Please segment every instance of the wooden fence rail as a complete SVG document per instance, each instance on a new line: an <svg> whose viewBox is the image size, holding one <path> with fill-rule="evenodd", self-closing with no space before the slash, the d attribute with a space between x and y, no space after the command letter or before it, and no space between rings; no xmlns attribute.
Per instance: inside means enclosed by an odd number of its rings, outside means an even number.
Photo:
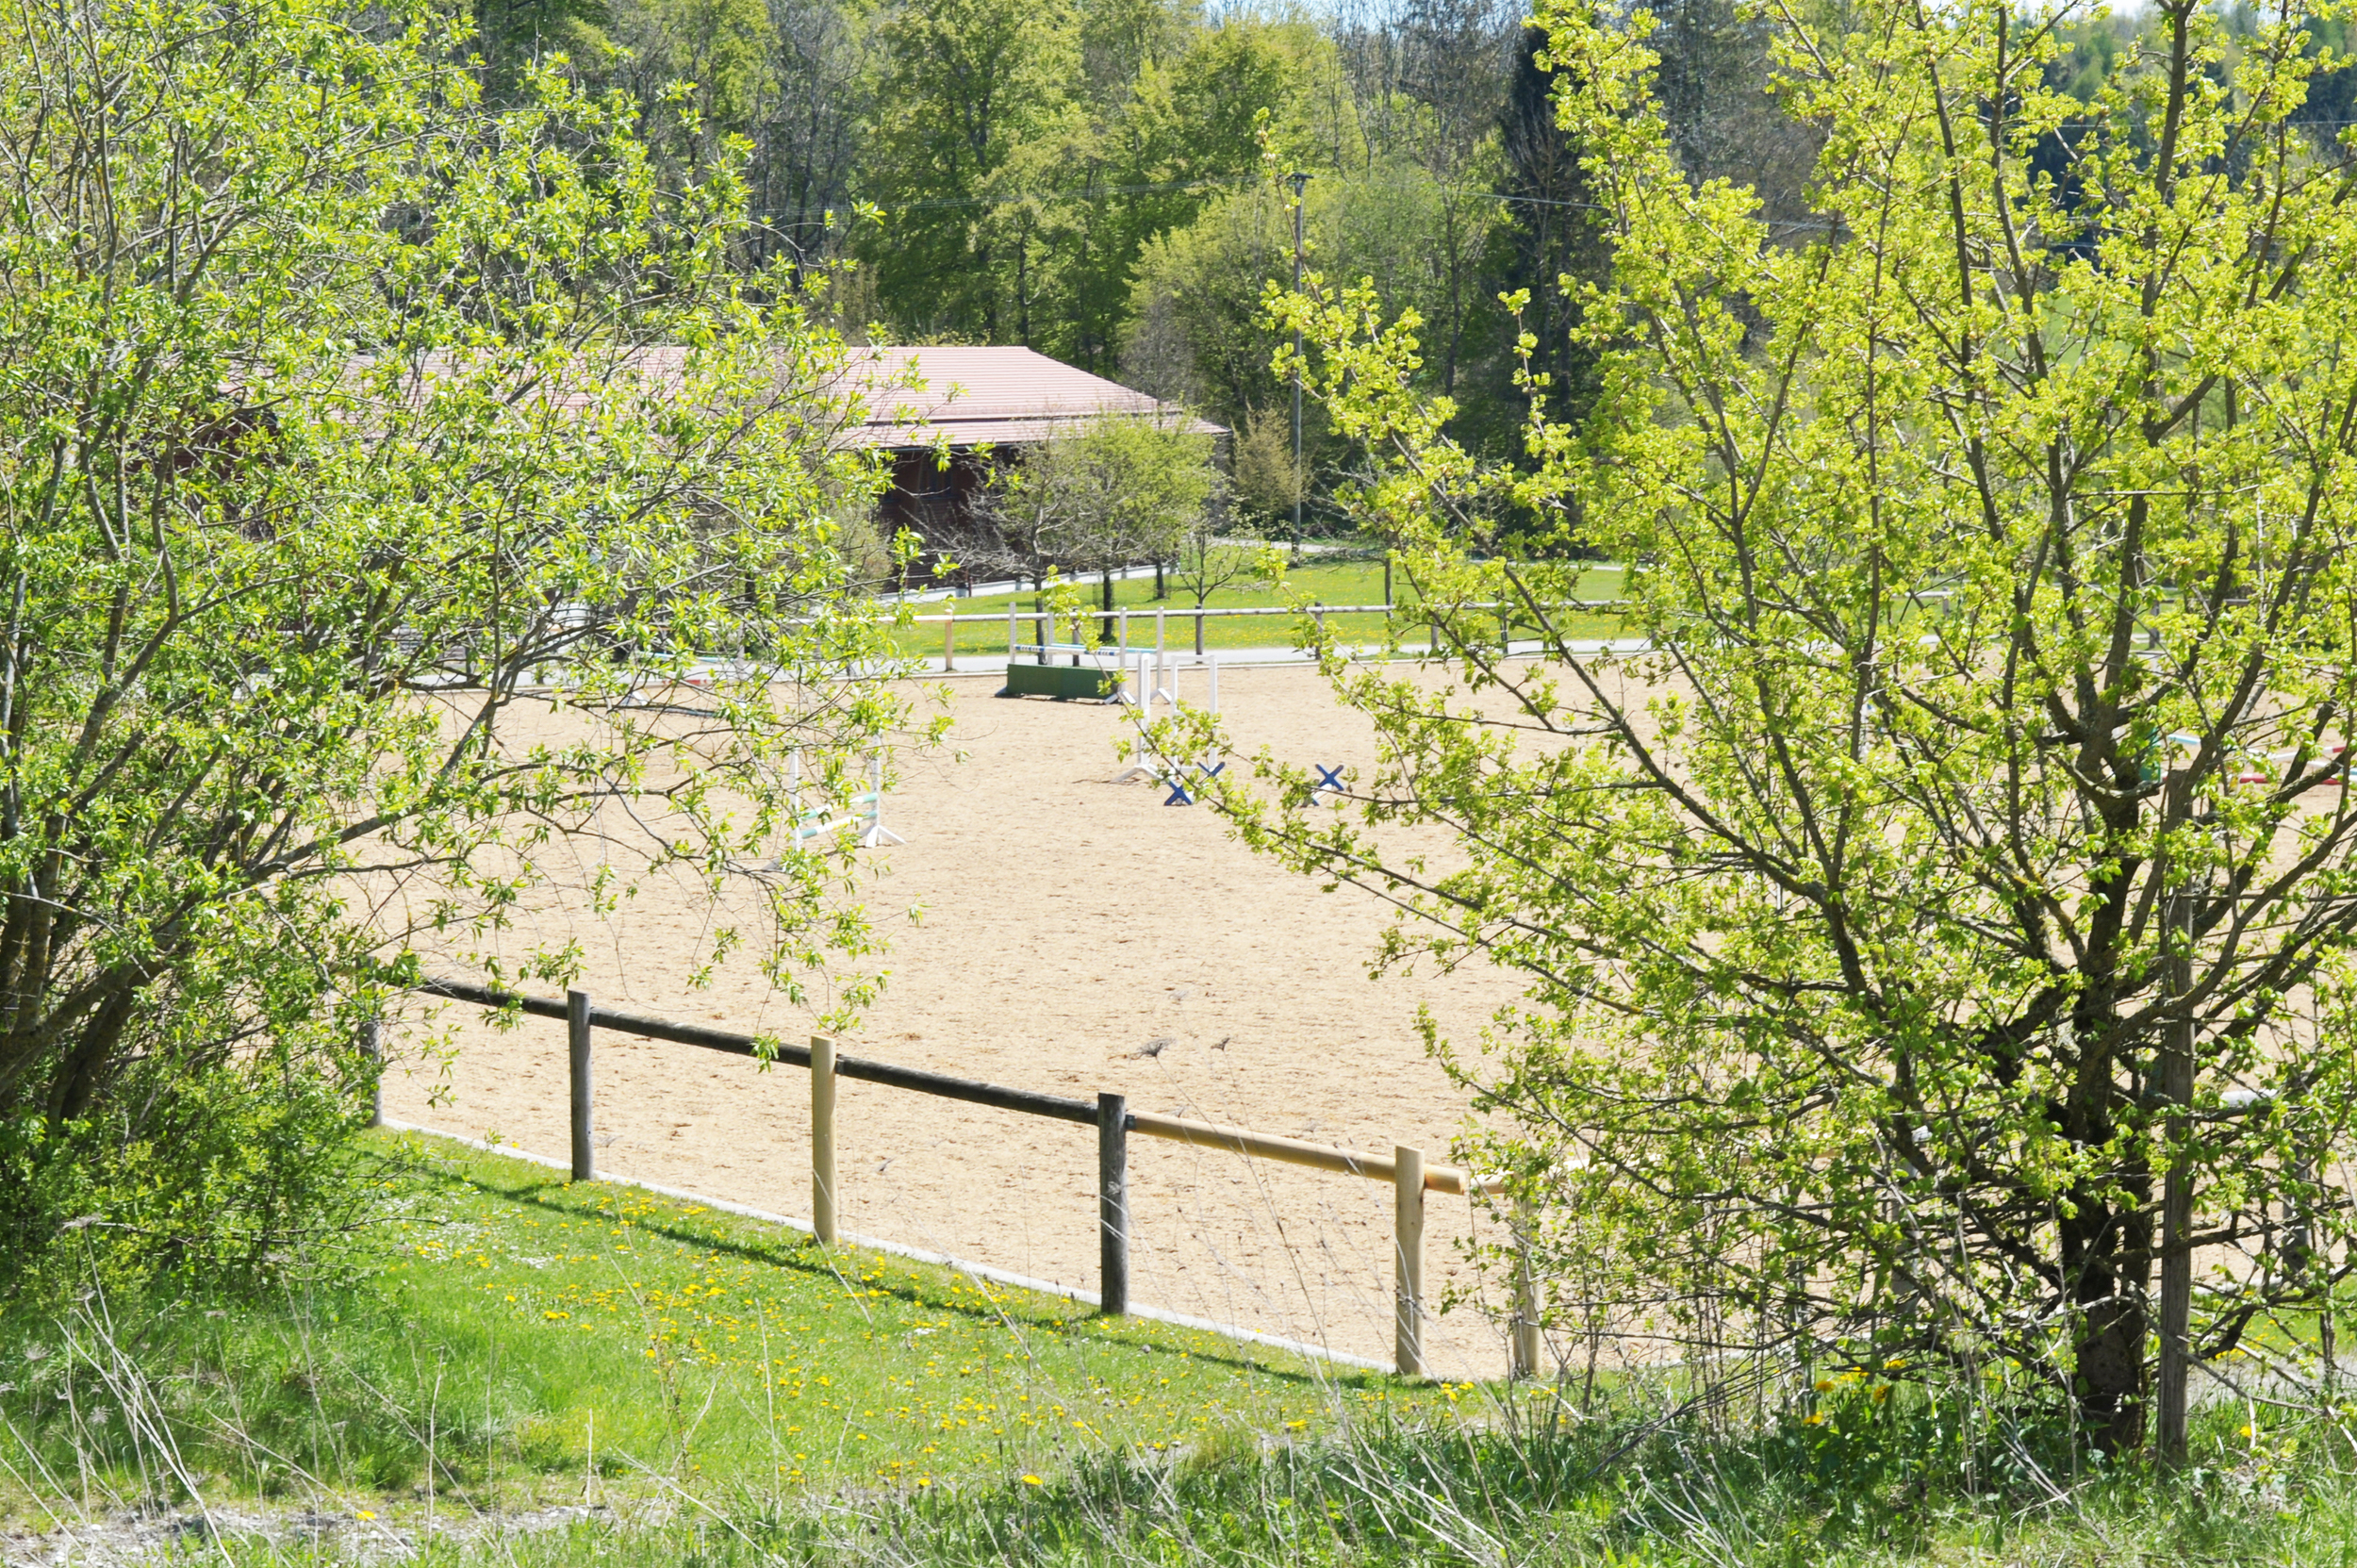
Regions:
<svg viewBox="0 0 2357 1568"><path fill-rule="evenodd" d="M1098 1133L1098 1225L1100 1244L1100 1311L1114 1315L1128 1312L1129 1214L1127 1139L1130 1132L1387 1182L1394 1187L1394 1361L1401 1376L1425 1376L1424 1196L1426 1190L1459 1196L1503 1190L1502 1178L1482 1179L1448 1165L1426 1165L1421 1150L1401 1145L1386 1157L1218 1124L1129 1110L1122 1095L1100 1094L1095 1103L840 1054L832 1039L818 1035L807 1046L598 1007L583 991L569 991L563 999L535 997L460 980L433 978L413 987L420 994L567 1022L572 1180L594 1180L591 1089L593 1031L601 1029L776 1062L811 1071L812 1232L823 1244L837 1240L835 1086L843 1078L1095 1128ZM1537 1299L1526 1257L1518 1274L1509 1368L1516 1377L1537 1371ZM1530 1230L1525 1213L1514 1229L1526 1249Z"/></svg>

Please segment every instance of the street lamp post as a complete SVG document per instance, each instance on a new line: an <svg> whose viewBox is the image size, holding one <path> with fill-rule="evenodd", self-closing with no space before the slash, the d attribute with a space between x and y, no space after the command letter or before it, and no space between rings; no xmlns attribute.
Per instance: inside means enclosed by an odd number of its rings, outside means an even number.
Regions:
<svg viewBox="0 0 2357 1568"><path fill-rule="evenodd" d="M1293 483L1295 492L1293 508L1292 554L1297 564L1301 552L1305 476L1303 467L1303 403L1301 356L1304 338L1297 320L1293 340ZM1303 263L1303 193L1310 174L1296 171L1286 176L1293 190L1294 249L1293 263L1293 290L1296 295L1300 292Z"/></svg>

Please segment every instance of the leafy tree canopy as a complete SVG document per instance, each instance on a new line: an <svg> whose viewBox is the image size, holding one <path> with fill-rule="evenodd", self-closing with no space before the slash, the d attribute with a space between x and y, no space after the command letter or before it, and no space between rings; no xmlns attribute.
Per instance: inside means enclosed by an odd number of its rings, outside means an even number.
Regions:
<svg viewBox="0 0 2357 1568"><path fill-rule="evenodd" d="M1349 815L1313 811L1307 780L1229 801L1247 838L1316 876L1369 885L1409 908L1388 956L1487 954L1530 980L1482 1054L1452 1057L1496 1130L1477 1148L1542 1202L1558 1313L1665 1336L1721 1368L1757 1355L1962 1373L2058 1395L2102 1446L2179 1443L2190 1363L2299 1340L2349 1266L2357 832L2348 773L2357 676L2357 194L2345 137L2319 140L2300 120L2311 80L2332 65L2299 11L2227 15L2167 0L2133 37L2061 70L2081 8L1924 8L1862 0L1846 28L1776 13L1785 104L1817 140L1812 228L1795 235L1742 180L1697 181L1660 114L1653 17L1546 7L1562 129L1584 149L1613 265L1582 316L1599 388L1584 425L1535 419L1525 465L1491 464L1447 437L1448 408L1423 392L1420 327L1366 289L1319 283L1277 309L1308 334L1314 386L1369 467L1351 515L1391 540L1457 648L1454 684L1328 662L1341 698L1371 718L1383 748ZM1497 511L1577 518L1627 573L1624 607L1637 646L1600 649L1569 636L1573 569L1476 558ZM1494 656L1499 596L1545 639L1536 661Z"/></svg>
<svg viewBox="0 0 2357 1568"><path fill-rule="evenodd" d="M835 520L866 504L870 476L827 445L839 351L790 292L753 304L732 265L745 192L730 163L682 188L658 177L628 99L589 99L543 71L515 109L486 112L439 11L396 4L362 25L324 0L283 0L252 11L165 3L15 9L0 26L0 156L12 212L0 253L0 1266L21 1279L74 1216L109 1266L266 1276L290 1236L334 1216L340 1135L362 1119L378 1065L358 1051L359 1027L427 954L449 959L576 858L563 837L605 848L604 894L643 874L755 879L768 895L762 949L779 984L822 1010L862 995L814 983L866 949L865 923L835 900L846 861L781 850L794 753L823 788L899 723L900 704L874 681L844 678L886 652L871 606L855 595ZM694 667L714 683L684 711L664 695ZM551 949L532 968L561 979L575 955Z"/></svg>

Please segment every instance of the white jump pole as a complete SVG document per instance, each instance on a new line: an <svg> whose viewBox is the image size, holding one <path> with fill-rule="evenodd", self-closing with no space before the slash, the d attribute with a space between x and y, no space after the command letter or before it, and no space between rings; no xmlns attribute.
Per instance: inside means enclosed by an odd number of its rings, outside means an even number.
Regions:
<svg viewBox="0 0 2357 1568"><path fill-rule="evenodd" d="M1153 686L1149 689L1146 705L1147 718L1151 719L1154 701L1159 699L1168 703L1175 715L1176 697L1170 684L1173 679L1169 672L1165 637L1165 610L1158 605L1156 613L1155 653L1155 673Z"/></svg>
<svg viewBox="0 0 2357 1568"><path fill-rule="evenodd" d="M859 837L862 847L872 849L888 844L903 844L905 840L882 823L882 804L883 793L880 752L871 752L868 767L868 792L869 800L865 832Z"/></svg>
<svg viewBox="0 0 2357 1568"><path fill-rule="evenodd" d="M1219 710L1219 662L1216 654L1207 654L1209 695L1209 711L1215 715Z"/></svg>
<svg viewBox="0 0 2357 1568"><path fill-rule="evenodd" d="M1008 661L1010 665L1015 662L1015 652L1017 641L1017 611L1019 601L1019 595L1011 599L1008 614Z"/></svg>

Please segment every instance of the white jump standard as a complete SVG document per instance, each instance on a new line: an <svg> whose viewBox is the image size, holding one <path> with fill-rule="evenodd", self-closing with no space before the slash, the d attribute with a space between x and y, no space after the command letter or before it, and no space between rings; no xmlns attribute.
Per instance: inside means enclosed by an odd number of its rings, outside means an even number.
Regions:
<svg viewBox="0 0 2357 1568"><path fill-rule="evenodd" d="M880 752L869 754L866 788L852 794L845 803L849 810L839 814L832 803L805 810L800 807L800 767L799 751L790 757L791 779L789 797L795 812L789 832L796 849L814 839L849 830L856 833L858 846L870 849L905 843L905 839L882 824L883 790Z"/></svg>

